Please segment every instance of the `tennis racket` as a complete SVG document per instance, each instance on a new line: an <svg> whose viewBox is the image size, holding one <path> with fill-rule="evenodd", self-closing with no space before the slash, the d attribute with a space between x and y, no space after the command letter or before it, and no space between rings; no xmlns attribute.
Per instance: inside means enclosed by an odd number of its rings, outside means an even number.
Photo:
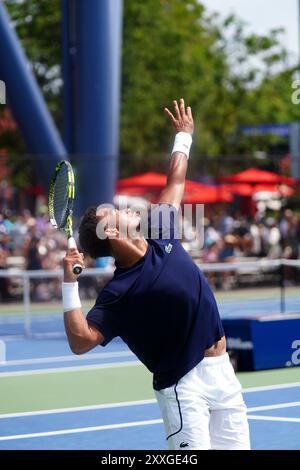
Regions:
<svg viewBox="0 0 300 470"><path fill-rule="evenodd" d="M48 205L49 211L50 221L53 226L66 234L68 238L68 249L77 249L76 241L73 237L73 204L75 196L75 183L73 170L71 164L67 161L62 161L55 167L55 172L50 184ZM75 264L73 267L73 274L78 275L82 272L83 268L80 264Z"/></svg>

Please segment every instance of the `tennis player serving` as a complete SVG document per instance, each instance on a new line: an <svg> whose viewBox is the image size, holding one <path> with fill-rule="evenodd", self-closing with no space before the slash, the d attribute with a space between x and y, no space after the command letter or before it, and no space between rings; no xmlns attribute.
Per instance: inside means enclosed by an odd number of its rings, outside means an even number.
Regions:
<svg viewBox="0 0 300 470"><path fill-rule="evenodd" d="M245 406L240 386L226 352L226 342L215 298L203 274L183 248L178 235L177 214L182 200L194 126L191 108L181 99L179 103L174 100L174 112L164 109L176 132L175 141L170 161L166 187L162 192L158 204L153 207L148 215L148 233L131 238L132 227L139 228L142 216L129 210L120 211L110 208L89 208L84 215L79 228L79 238L82 250L94 258L109 255L115 257L116 267L113 278L100 293L95 304L86 317L82 312L76 276L73 272L73 264L83 264L83 256L75 249L69 250L64 260L64 282L62 288L65 326L71 349L76 354L83 354L98 345L106 346L114 337L119 336L153 374L153 387L162 413L168 446L171 450L218 449L250 449L249 432ZM105 238L97 236L96 230L99 223L104 227ZM120 237L120 226L127 226L127 236Z"/></svg>

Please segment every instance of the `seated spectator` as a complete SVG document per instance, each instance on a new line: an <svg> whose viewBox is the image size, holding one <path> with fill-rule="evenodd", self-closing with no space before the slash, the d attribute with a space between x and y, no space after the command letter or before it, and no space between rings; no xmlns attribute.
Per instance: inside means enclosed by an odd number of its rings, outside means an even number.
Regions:
<svg viewBox="0 0 300 470"><path fill-rule="evenodd" d="M219 258L219 248L218 243L212 240L208 240L202 254L202 259L203 263L217 263ZM216 287L216 283L217 279L216 277L216 273L210 271L206 273L206 276L212 287Z"/></svg>
<svg viewBox="0 0 300 470"><path fill-rule="evenodd" d="M274 218L269 218L266 220L266 224L269 230L268 237L268 258L275 259L277 259L281 257L281 251L280 244L281 236L279 228L277 223Z"/></svg>
<svg viewBox="0 0 300 470"><path fill-rule="evenodd" d="M235 258L235 247L237 243L237 240L235 236L231 234L226 234L223 240L223 245L220 250L219 257L219 262L234 262ZM235 271L225 271L221 272L222 284L222 289L227 291L232 287L235 275Z"/></svg>
<svg viewBox="0 0 300 470"><path fill-rule="evenodd" d="M237 240L235 236L231 234L225 235L225 236L223 240L223 245L221 249L220 250L219 257L219 261L222 262L232 262L234 261L235 251L235 247L237 243Z"/></svg>

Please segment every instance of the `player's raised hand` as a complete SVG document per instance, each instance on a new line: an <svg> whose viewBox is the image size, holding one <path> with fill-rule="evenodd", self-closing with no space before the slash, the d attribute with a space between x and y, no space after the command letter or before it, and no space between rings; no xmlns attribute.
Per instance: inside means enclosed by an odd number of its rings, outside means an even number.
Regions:
<svg viewBox="0 0 300 470"><path fill-rule="evenodd" d="M178 103L175 99L173 103L174 107L174 115L168 108L164 108L164 112L170 119L176 132L176 133L181 132L186 132L192 135L194 131L194 124L191 107L186 108L185 103L183 97Z"/></svg>
<svg viewBox="0 0 300 470"><path fill-rule="evenodd" d="M83 253L79 253L77 249L73 248L68 250L63 260L64 278L64 282L76 282L78 277L78 275L74 274L73 269L74 265L80 265L84 268L84 257Z"/></svg>

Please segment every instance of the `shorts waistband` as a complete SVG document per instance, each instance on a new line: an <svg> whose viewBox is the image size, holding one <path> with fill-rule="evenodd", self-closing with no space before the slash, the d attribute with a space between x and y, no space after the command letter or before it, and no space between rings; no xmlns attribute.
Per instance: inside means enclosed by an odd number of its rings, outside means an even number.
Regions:
<svg viewBox="0 0 300 470"><path fill-rule="evenodd" d="M229 357L228 353L226 353L220 356L204 357L202 361L198 364L201 366L205 366L203 367L217 365L221 364L228 363L229 359Z"/></svg>

